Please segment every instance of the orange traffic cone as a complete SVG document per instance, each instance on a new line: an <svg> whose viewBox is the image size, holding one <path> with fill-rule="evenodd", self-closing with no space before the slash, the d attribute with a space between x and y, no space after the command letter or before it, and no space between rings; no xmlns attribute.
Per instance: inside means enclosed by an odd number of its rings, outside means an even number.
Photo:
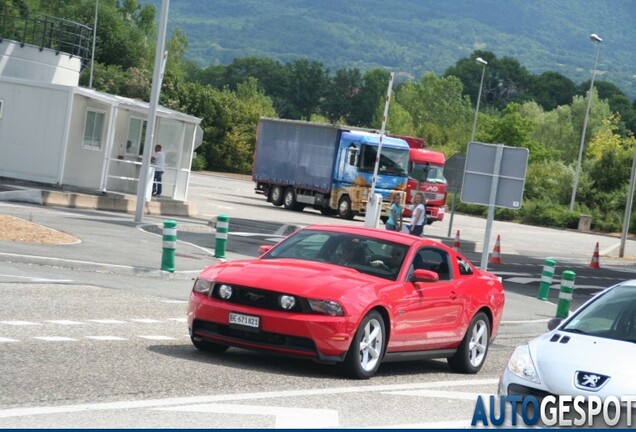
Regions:
<svg viewBox="0 0 636 432"><path fill-rule="evenodd" d="M500 237L498 234L497 239L494 248L493 252L490 257L489 262L490 263L497 264L501 264L500 251Z"/></svg>
<svg viewBox="0 0 636 432"><path fill-rule="evenodd" d="M461 231L457 230L455 238L453 244L452 248L457 252L461 251L460 250L460 232Z"/></svg>
<svg viewBox="0 0 636 432"><path fill-rule="evenodd" d="M597 241L594 251L593 255L589 268L600 268L599 259L599 244Z"/></svg>

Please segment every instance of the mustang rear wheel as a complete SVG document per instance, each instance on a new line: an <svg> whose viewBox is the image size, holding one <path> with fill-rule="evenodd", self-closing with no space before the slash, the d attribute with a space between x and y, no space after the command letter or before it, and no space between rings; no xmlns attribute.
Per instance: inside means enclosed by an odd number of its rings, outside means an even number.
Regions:
<svg viewBox="0 0 636 432"><path fill-rule="evenodd" d="M369 378L375 374L383 357L385 346L385 324L381 315L376 311L372 311L363 319L355 335L345 359L344 367L348 375L355 378L364 379Z"/></svg>
<svg viewBox="0 0 636 432"><path fill-rule="evenodd" d="M229 346L202 340L198 338L191 337L191 341L196 348L202 351L210 352L215 353L222 353L227 350Z"/></svg>
<svg viewBox="0 0 636 432"><path fill-rule="evenodd" d="M483 312L479 312L472 320L464 338L456 353L453 357L448 358L449 365L453 371L462 373L473 374L478 372L484 364L487 354L489 346L490 324L488 317Z"/></svg>

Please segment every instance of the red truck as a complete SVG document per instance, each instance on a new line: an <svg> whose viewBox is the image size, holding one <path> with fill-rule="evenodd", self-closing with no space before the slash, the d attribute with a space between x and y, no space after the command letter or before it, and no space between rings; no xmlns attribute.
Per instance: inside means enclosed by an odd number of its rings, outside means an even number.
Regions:
<svg viewBox="0 0 636 432"><path fill-rule="evenodd" d="M408 136L390 135L394 137L404 139L408 144L410 148L409 165L408 173L409 177L406 192L406 205L403 213L405 217L411 217L413 208L412 201L415 194L418 190L424 192L427 199L426 209L427 211L427 224L443 220L447 195L447 182L443 174L445 159L444 153L425 149L425 140L421 138ZM416 177L419 177L424 180L418 181Z"/></svg>

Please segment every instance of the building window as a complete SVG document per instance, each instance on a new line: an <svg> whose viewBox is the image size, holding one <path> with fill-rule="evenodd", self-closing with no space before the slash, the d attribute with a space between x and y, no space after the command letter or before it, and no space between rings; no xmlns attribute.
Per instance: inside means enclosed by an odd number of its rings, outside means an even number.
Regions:
<svg viewBox="0 0 636 432"><path fill-rule="evenodd" d="M130 118L129 125L128 133L128 137L126 145L126 154L130 155L139 156L143 156L143 146L145 141L146 129L147 121L137 118Z"/></svg>
<svg viewBox="0 0 636 432"><path fill-rule="evenodd" d="M86 115L82 146L93 149L100 150L102 146L102 136L105 117L105 113L91 110L87 110Z"/></svg>

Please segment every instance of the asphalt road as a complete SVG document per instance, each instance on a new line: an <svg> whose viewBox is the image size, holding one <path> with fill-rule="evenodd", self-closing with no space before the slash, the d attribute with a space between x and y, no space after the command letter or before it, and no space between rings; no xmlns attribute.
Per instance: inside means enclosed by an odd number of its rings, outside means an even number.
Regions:
<svg viewBox="0 0 636 432"><path fill-rule="evenodd" d="M251 182L193 174L190 195L201 211L200 219L178 220L180 231L175 274L158 271L161 255L160 218L144 218L145 227L135 224L131 215L79 211L16 205L1 205L0 211L27 217L52 228L72 231L85 241L77 248L34 246L2 243L0 251L0 399L0 428L195 428L334 427L405 428L468 427L478 394L495 393L498 378L515 346L542 332L556 305L535 300L543 260L548 256L558 258L557 276L550 297L556 295L560 271L567 268L577 271L578 303L611 284L633 276L634 268L629 261L601 256L601 269L587 268L594 244L599 237L610 248L617 240L594 235L546 230L495 222L494 234L502 234L502 263L490 267L501 276L509 294L502 329L480 374L473 376L452 374L445 361L420 361L383 364L377 376L367 381L346 380L332 366L235 349L218 356L199 352L190 344L185 323L186 301L197 269L214 262L212 228L207 224L219 214L229 214L233 228L228 245L227 259L255 256L259 244L275 242L293 226L320 223L362 224L362 220L346 221L322 216L315 211L292 212L276 208L254 193ZM479 263L481 219L456 215L454 226L461 231L466 249L472 242L476 251L463 250L474 261ZM448 227L444 222L426 228L428 235L445 236Z"/></svg>

